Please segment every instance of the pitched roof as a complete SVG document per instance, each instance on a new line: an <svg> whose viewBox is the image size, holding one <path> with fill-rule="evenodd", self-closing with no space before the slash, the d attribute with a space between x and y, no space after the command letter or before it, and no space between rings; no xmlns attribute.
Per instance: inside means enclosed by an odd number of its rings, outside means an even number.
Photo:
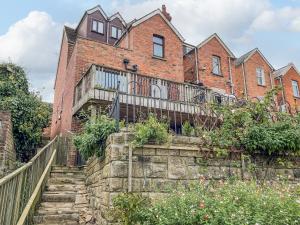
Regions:
<svg viewBox="0 0 300 225"><path fill-rule="evenodd" d="M76 33L75 29L71 28L67 26L64 26L64 30L66 34L66 36L68 40L68 42L75 43L77 34Z"/></svg>
<svg viewBox="0 0 300 225"><path fill-rule="evenodd" d="M289 64L273 72L273 76L276 78L282 76L283 76L292 68L294 68L299 75L300 75L299 71L298 70L294 64L293 63L289 63Z"/></svg>
<svg viewBox="0 0 300 225"><path fill-rule="evenodd" d="M207 43L214 38L216 38L218 41L224 48L232 58L236 58L234 54L232 52L228 47L216 33L213 34L199 44L197 47L200 48L203 46Z"/></svg>
<svg viewBox="0 0 300 225"><path fill-rule="evenodd" d="M156 15L160 15L163 19L177 36L182 42L184 42L184 38L183 37L179 32L173 25L163 14L160 9L157 9L144 16L139 19L135 19L132 21L127 25L127 29L123 32L122 36L116 41L115 45L116 45L123 39L126 34L127 33L134 27L135 27L151 18Z"/></svg>
<svg viewBox="0 0 300 225"><path fill-rule="evenodd" d="M107 19L110 21L111 21L116 18L119 18L125 28L126 26L126 22L125 21L119 12L118 12L114 14Z"/></svg>
<svg viewBox="0 0 300 225"><path fill-rule="evenodd" d="M273 71L274 69L274 68L265 57L258 48L256 48L248 52L240 57L235 61L235 65L238 66L245 62L251 58L253 54L257 52L264 60L269 66Z"/></svg>

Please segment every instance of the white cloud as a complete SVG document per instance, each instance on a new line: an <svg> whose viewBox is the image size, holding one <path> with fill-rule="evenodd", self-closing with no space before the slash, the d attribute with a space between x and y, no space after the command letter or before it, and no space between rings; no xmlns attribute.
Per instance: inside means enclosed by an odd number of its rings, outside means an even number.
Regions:
<svg viewBox="0 0 300 225"><path fill-rule="evenodd" d="M62 25L54 22L50 16L47 13L38 11L31 11L27 17L17 22L11 26L6 34L0 36L0 60L3 61L10 60L13 62L24 66L29 75L29 79L32 84L32 88L41 92L45 100L52 101L53 78L55 74L59 51L59 47L62 30Z"/></svg>
<svg viewBox="0 0 300 225"><path fill-rule="evenodd" d="M119 9L127 19L132 19L135 17L139 17L144 15L150 11L159 7L163 4L166 4L168 10L173 18L173 22L174 24L188 41L194 44L197 44L209 35L216 32L229 38L237 38L241 36L245 30L247 30L255 18L267 8L270 7L269 0L254 0L250 1L240 0L201 0L203 1L195 0L147 0L147 1L131 4L127 3L119 6Z"/></svg>

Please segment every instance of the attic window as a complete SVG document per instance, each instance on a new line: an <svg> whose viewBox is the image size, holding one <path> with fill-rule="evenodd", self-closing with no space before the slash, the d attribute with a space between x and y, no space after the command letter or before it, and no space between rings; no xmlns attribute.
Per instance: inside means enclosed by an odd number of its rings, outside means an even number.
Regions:
<svg viewBox="0 0 300 225"><path fill-rule="evenodd" d="M256 72L257 80L258 85L264 86L265 84L265 80L264 69L262 68L256 68Z"/></svg>
<svg viewBox="0 0 300 225"><path fill-rule="evenodd" d="M298 82L294 80L292 80L292 84L293 92L294 97L300 97L300 94Z"/></svg>
<svg viewBox="0 0 300 225"><path fill-rule="evenodd" d="M103 22L102 22L96 20L92 20L92 31L97 33L102 34L104 33L104 26Z"/></svg>
<svg viewBox="0 0 300 225"><path fill-rule="evenodd" d="M221 75L221 58L218 56L213 56L212 59L212 73L215 75Z"/></svg>
<svg viewBox="0 0 300 225"><path fill-rule="evenodd" d="M111 26L111 37L117 39L119 39L120 38L122 34L122 30L121 29L114 26Z"/></svg>

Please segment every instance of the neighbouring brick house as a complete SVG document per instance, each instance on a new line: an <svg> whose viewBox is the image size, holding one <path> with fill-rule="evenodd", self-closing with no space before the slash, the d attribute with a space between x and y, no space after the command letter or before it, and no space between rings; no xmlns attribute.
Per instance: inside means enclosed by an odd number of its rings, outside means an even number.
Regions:
<svg viewBox="0 0 300 225"><path fill-rule="evenodd" d="M256 48L243 55L235 61L236 66L235 71L234 82L235 84L236 96L241 98L242 97L251 100L255 98L262 98L266 92L270 91L274 86L274 80L272 74L274 70L273 66L272 66L264 56L259 49Z"/></svg>
<svg viewBox="0 0 300 225"><path fill-rule="evenodd" d="M273 73L274 69L258 49L253 50L237 59L231 51L217 34L213 34L197 46L189 45L171 22L171 17L164 6L160 9L155 10L139 19L126 23L119 13L108 16L99 5L86 11L75 29L65 26L63 32L59 59L56 76L51 131L51 137L61 134L66 135L79 132L81 128L80 111L88 110L94 115L107 109L113 109L116 98L120 107L119 118L132 122L137 121L137 116L151 112L167 115L170 122L170 126L176 132L181 129L182 122L190 119L193 115L202 113L200 103L213 100L220 103L225 99L231 99L235 96L251 99L262 96L274 86ZM72 149L69 155L69 164L74 164L76 159L76 151Z"/></svg>
<svg viewBox="0 0 300 225"><path fill-rule="evenodd" d="M235 56L217 34L213 34L197 46L196 46L195 50L191 50L189 53L184 55L185 75L185 80L201 84L210 88L220 93L225 94L234 94L233 77L234 72L235 68L234 64ZM196 53L196 59L194 58Z"/></svg>
<svg viewBox="0 0 300 225"><path fill-rule="evenodd" d="M273 73L275 81L276 86L281 86L282 88L281 92L279 92L278 97L278 104L284 111L288 110L286 107L289 107L289 110L290 110L294 113L296 112L300 112L300 74L298 70L293 63L289 63L288 65L277 70Z"/></svg>
<svg viewBox="0 0 300 225"><path fill-rule="evenodd" d="M16 156L13 139L12 131L11 114L8 112L4 111L0 111L0 176L1 178L1 174L7 170L13 169L15 161L16 161Z"/></svg>

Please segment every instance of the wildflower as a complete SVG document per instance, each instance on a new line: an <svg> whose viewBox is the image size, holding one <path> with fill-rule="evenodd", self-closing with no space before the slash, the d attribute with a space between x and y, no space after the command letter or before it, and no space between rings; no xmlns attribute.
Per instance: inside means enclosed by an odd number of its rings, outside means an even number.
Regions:
<svg viewBox="0 0 300 225"><path fill-rule="evenodd" d="M201 209L205 208L205 204L204 201L203 201L199 203L199 208Z"/></svg>
<svg viewBox="0 0 300 225"><path fill-rule="evenodd" d="M206 214L206 216L205 214L203 218L206 222L209 218L209 215Z"/></svg>

